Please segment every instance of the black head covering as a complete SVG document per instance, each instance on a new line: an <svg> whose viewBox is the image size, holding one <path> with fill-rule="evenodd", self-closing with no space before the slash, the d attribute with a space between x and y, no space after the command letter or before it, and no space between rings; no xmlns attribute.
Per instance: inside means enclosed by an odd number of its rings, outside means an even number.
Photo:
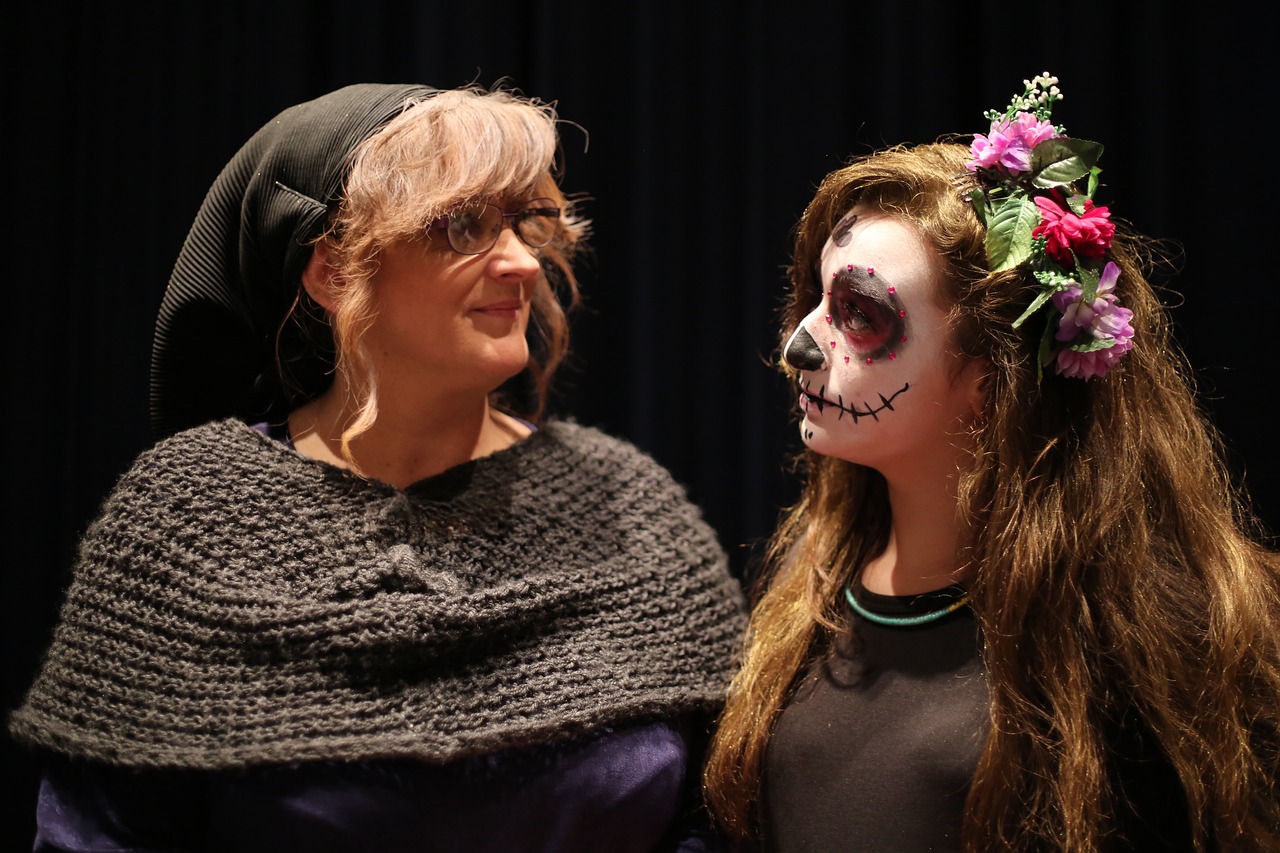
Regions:
<svg viewBox="0 0 1280 853"><path fill-rule="evenodd" d="M301 274L311 254L311 242L323 231L329 206L337 200L351 151L397 115L409 98L424 98L438 90L414 84L355 84L286 109L251 137L222 171L207 194L180 253L162 301L153 342L150 403L152 427L157 439L216 418L235 416L251 421L283 418L291 400L276 378L275 338L282 320L298 295ZM333 356L328 347L312 345L292 368L293 381L301 386L301 397L315 396L328 384Z"/></svg>

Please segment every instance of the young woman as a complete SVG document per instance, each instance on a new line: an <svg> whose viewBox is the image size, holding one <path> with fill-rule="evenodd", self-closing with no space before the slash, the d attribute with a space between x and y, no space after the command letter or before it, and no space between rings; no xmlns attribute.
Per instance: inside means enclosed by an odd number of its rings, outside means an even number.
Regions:
<svg viewBox="0 0 1280 853"><path fill-rule="evenodd" d="M748 632L747 653L715 735L705 779L714 813L734 839L769 850L1280 850L1277 761L1280 720L1280 561L1265 549L1223 466L1216 436L1199 411L1161 305L1142 272L1143 242L1119 229L1094 196L1099 145L1069 137L1047 120L1059 92L1048 74L1034 80L974 143L896 147L854 160L825 178L798 227L781 365L797 387L807 478L803 494L776 533Z"/></svg>
<svg viewBox="0 0 1280 853"><path fill-rule="evenodd" d="M159 442L125 474L86 535L50 651L10 730L48 759L37 810L39 850L619 850L706 849L713 841L698 828L697 768L704 732L730 677L745 616L740 592L713 533L670 475L632 446L570 421L542 418L551 377L567 346L565 309L578 297L570 263L586 229L551 173L558 142L552 108L509 91L372 84L350 86L285 110L244 145L211 188L177 263L157 324L151 394Z"/></svg>

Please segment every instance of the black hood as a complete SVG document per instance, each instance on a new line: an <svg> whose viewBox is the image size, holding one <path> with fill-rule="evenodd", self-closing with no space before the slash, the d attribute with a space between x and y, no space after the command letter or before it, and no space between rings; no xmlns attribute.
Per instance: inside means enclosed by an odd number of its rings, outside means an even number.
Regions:
<svg viewBox="0 0 1280 853"><path fill-rule="evenodd" d="M161 304L153 343L150 398L152 428L157 439L213 419L235 416L250 421L282 419L294 403L316 396L328 383L333 365L327 330L321 329L324 342L298 340L285 345L293 387L286 392L277 377L275 340L282 320L298 296L301 274L311 254L311 243L324 229L329 208L337 201L352 150L401 112L408 98L420 99L438 91L429 87L409 84L355 84L286 109L255 133L222 170L203 202L177 260Z"/></svg>

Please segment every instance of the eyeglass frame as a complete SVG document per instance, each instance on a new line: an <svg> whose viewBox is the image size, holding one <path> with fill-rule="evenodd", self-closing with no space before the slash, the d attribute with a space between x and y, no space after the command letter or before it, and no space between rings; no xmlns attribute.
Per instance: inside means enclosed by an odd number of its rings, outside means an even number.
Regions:
<svg viewBox="0 0 1280 853"><path fill-rule="evenodd" d="M540 249L550 244L556 236L556 229L551 229L545 242L536 245L527 238L520 226L524 219L530 216L535 216L559 219L562 209L549 198L537 198L526 203L519 208L513 210L488 202L480 202L469 206L464 210L439 216L428 225L428 231L444 230L448 245L452 251L465 255L480 255L486 253L496 245L502 230L510 219L512 231L523 244L532 249ZM492 234L492 241L482 249L468 251L458 248L454 242L452 227L458 215L477 208L492 208L499 211L501 223ZM545 201L545 205L537 204Z"/></svg>

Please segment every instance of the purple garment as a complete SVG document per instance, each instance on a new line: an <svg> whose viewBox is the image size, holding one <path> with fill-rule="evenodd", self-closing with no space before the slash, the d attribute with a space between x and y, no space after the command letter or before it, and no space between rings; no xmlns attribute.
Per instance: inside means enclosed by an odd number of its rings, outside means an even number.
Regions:
<svg viewBox="0 0 1280 853"><path fill-rule="evenodd" d="M514 750L440 766L408 761L302 764L219 771L134 770L60 760L49 765L42 782L37 809L36 851L230 851L385 852L416 851L577 851L710 853L720 849L696 806L697 773L689 758L700 750L691 742L689 727L658 723L604 730L565 742Z"/></svg>
<svg viewBox="0 0 1280 853"><path fill-rule="evenodd" d="M410 760L299 763L219 771L131 769L50 756L38 794L35 851L111 853L154 851L405 853L412 851L485 851L557 853L608 851L612 853L716 853L726 849L711 830L700 800L699 764L705 739L704 720L684 719L604 728L572 739L476 757L441 766ZM292 446L285 425L259 424L253 428Z"/></svg>

